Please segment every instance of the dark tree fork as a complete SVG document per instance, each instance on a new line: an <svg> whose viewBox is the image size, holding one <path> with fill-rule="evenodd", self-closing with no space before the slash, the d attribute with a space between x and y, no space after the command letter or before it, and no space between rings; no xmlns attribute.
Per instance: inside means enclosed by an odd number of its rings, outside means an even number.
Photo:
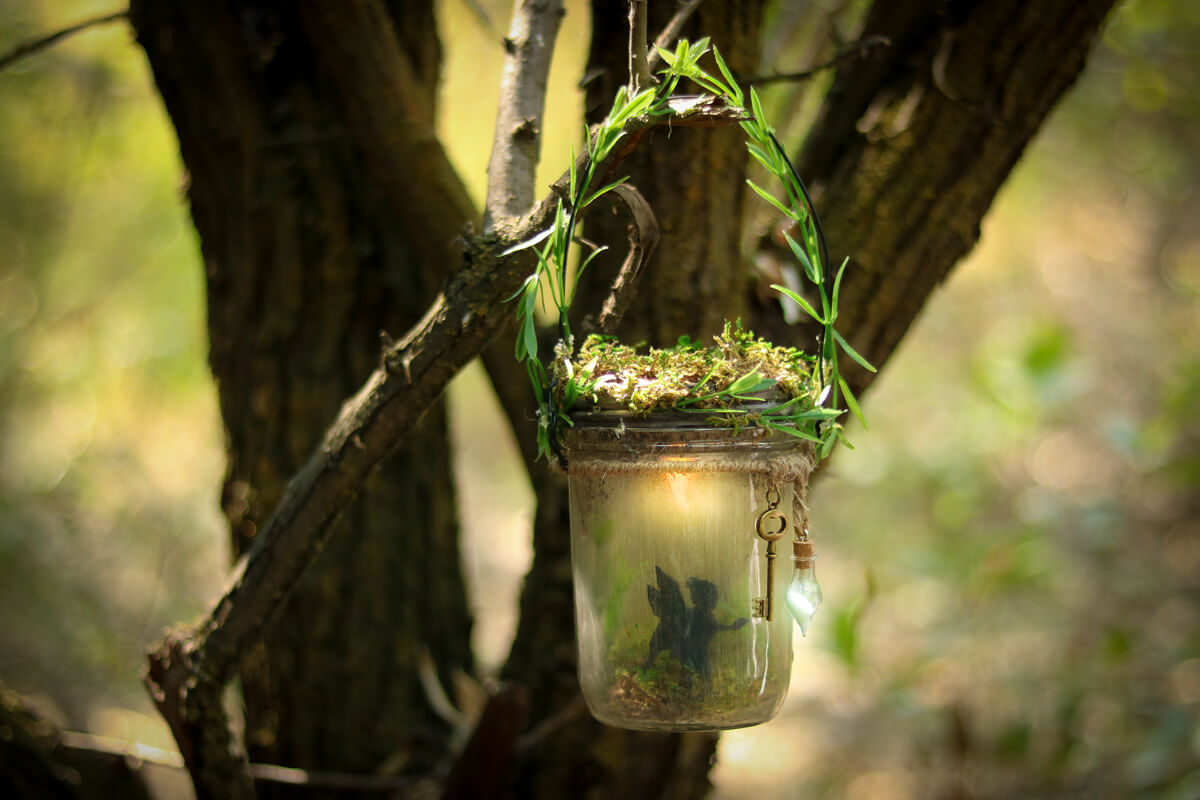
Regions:
<svg viewBox="0 0 1200 800"><path fill-rule="evenodd" d="M538 499L534 563L524 585L518 634L503 676L515 685L498 690L454 767L450 724L432 710L420 680L426 649L443 684L472 663L441 390L460 368L481 352L526 457L533 453L527 382L504 340L511 309L502 302L532 269L527 260L497 254L546 226L556 194L535 201L532 182L548 65L562 6L551 0L517 0L511 32L486 212L474 209L433 130L440 53L431 0L309 0L297 4L236 0L215 3L133 0L129 15L177 131L206 268L211 356L230 448L223 502L240 562L237 578L206 622L173 632L152 652L148 683L178 742L200 797L286 796L285 786L252 782L246 759L317 771L388 777L401 774L455 797L703 796L716 736L635 733L604 728L578 712L562 485L540 465L529 464ZM1046 116L1078 75L1113 0L1058 3L880 0L868 11L861 42L888 41L862 58L841 59L821 112L795 161L817 195L831 249L854 260L842 294L842 331L865 358L882 366L935 286L972 246L995 193ZM787 328L772 304L760 298L742 250L745 154L737 130L641 131L621 165L659 218L660 241L621 330L627 340L673 341L679 334L705 337L736 315L777 343L810 344L813 332ZM762 3L749 0L687 2L685 36L712 35L735 73L757 74ZM627 14L595 4L588 107L605 108L631 68ZM224 687L237 676L246 704L245 741L234 741L221 700ZM656 33L673 21L674 2L635 3L635 29ZM621 250L625 223L597 213L587 235ZM596 285L581 305L598 313L610 288ZM406 332L379 353L379 331ZM861 394L871 375L852 371L850 384Z"/></svg>

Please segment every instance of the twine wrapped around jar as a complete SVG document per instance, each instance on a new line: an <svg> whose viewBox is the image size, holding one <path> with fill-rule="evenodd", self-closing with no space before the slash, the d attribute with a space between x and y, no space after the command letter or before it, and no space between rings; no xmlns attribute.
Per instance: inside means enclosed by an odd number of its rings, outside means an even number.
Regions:
<svg viewBox="0 0 1200 800"><path fill-rule="evenodd" d="M576 413L572 417L573 425L563 432L563 461L557 465L569 475L599 477L612 473L642 473L664 471L662 460L669 459L670 472L739 472L766 475L773 486L793 485L793 521L798 534L809 529L807 498L808 482L817 460L813 444L789 435L758 426L732 427L714 427L699 415L676 412L659 412L646 417L636 417L620 411ZM718 459L688 457L688 455L729 450ZM759 442L763 447L753 448Z"/></svg>

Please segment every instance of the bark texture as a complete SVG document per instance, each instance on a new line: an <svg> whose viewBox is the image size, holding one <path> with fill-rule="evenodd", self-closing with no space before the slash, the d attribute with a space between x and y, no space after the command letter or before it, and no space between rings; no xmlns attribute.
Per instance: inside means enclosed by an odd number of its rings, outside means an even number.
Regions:
<svg viewBox="0 0 1200 800"><path fill-rule="evenodd" d="M188 197L205 256L212 365L228 437L229 469L222 497L237 555L255 546L257 533L282 496L286 480L304 464L345 398L353 394L381 359L380 331L402 332L418 320L460 254L455 240L474 212L432 132L439 51L431 3L306 3L294 8L267 2L175 3L146 1L132 7L134 23L177 131L189 178ZM459 566L454 498L443 407L437 401L343 515L336 534L241 669L248 752L254 761L347 772L428 771L445 753L446 725L430 711L417 678L416 655L427 646L445 679L454 668L470 668L469 619Z"/></svg>

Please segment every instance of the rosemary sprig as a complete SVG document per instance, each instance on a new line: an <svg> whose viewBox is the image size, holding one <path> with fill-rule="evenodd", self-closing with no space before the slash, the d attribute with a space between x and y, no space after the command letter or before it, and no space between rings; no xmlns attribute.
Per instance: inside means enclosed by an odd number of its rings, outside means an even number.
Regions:
<svg viewBox="0 0 1200 800"><path fill-rule="evenodd" d="M865 369L876 369L849 345L836 328L840 285L849 259L844 260L832 278L824 234L807 190L765 117L758 93L751 87L748 108L745 94L719 53L706 37L692 43L681 39L673 51L658 50L666 66L659 84L631 95L625 86L618 90L609 115L587 135L587 168L579 175L573 151L567 198L559 201L553 226L504 253L536 248L537 267L514 296L519 327L514 353L525 365L539 402L538 455L553 456L556 419L570 420L564 413L578 398L593 393L598 381L594 361L577 371L572 363L574 344L568 317L579 278L602 248L594 248L582 261L573 282L568 282L568 256L581 212L626 179L592 190L598 168L627 133L630 122L641 118L685 113L709 98L681 98L674 93L685 78L744 114L741 122L750 155L783 185L781 198L747 178L751 190L795 223L799 238L785 232L785 238L815 296L816 304L799 293L779 285L772 286L822 326L816 370L817 398L796 396L772 410L756 414L752 422L819 443L820 456L827 457L838 440L848 445L839 422L841 398L865 427L866 423L859 404L837 366L842 352ZM722 387L703 392L712 372L695 385L693 397L671 403L679 411L721 400L742 400L774 384L752 370ZM557 312L560 343L555 349L553 369L547 370L539 357L535 312L546 290ZM705 70L699 61L710 52L719 76ZM738 409L724 408L725 413L739 414ZM681 339L681 348L695 348Z"/></svg>

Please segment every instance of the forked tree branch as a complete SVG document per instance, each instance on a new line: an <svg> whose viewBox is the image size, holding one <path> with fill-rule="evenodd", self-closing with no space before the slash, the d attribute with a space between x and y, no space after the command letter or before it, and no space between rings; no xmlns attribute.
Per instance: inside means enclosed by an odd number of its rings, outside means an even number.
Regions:
<svg viewBox="0 0 1200 800"><path fill-rule="evenodd" d="M63 39L92 28L128 18L129 13L126 9L120 11L93 18L62 29L42 37L19 44L7 53L0 57L0 72L23 58L34 54L52 46Z"/></svg>
<svg viewBox="0 0 1200 800"><path fill-rule="evenodd" d="M520 0L515 4L509 35L505 41L506 55L499 92L499 105L492 150L488 170L488 188L484 216L484 230L489 232L500 219L516 219L529 211L535 200L534 182L539 155L545 98L554 45L563 14L562 0Z"/></svg>

